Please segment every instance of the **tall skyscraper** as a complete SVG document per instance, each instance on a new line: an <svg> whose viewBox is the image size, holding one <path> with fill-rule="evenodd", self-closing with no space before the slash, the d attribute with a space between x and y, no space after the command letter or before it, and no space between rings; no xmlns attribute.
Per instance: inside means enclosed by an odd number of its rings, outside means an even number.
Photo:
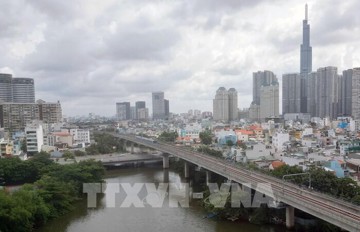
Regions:
<svg viewBox="0 0 360 232"><path fill-rule="evenodd" d="M4 74L0 73L0 100L5 102L14 103L35 103L35 98L34 79L30 78L13 78L11 74Z"/></svg>
<svg viewBox="0 0 360 232"><path fill-rule="evenodd" d="M231 88L228 90L229 102L229 120L232 121L237 120L238 118L238 94L235 88Z"/></svg>
<svg viewBox="0 0 360 232"><path fill-rule="evenodd" d="M10 74L6 74L0 73L0 101L8 102L12 102L12 75Z"/></svg>
<svg viewBox="0 0 360 232"><path fill-rule="evenodd" d="M130 120L131 116L130 106L130 102L120 102L116 103L116 116L117 120Z"/></svg>
<svg viewBox="0 0 360 232"><path fill-rule="evenodd" d="M352 72L352 76L351 81L352 85L351 102L351 115L352 115L354 119L360 119L360 67L358 68L354 68Z"/></svg>
<svg viewBox="0 0 360 232"><path fill-rule="evenodd" d="M216 120L229 121L229 96L228 92L224 87L220 87L216 92L215 98L213 101L213 119Z"/></svg>
<svg viewBox="0 0 360 232"><path fill-rule="evenodd" d="M306 3L305 8L305 18L303 21L303 40L300 49L300 74L305 74L305 75L312 72L312 48L310 45L310 26L308 23L308 6Z"/></svg>
<svg viewBox="0 0 360 232"><path fill-rule="evenodd" d="M301 79L299 74L297 73L293 73L291 74L284 74L282 77L282 112L283 114L290 113L300 113L301 107Z"/></svg>
<svg viewBox="0 0 360 232"><path fill-rule="evenodd" d="M220 87L217 91L215 97L213 101L213 119L226 122L236 120L238 119L238 101L237 92L235 88L231 88L227 91L224 87Z"/></svg>
<svg viewBox="0 0 360 232"><path fill-rule="evenodd" d="M261 86L265 85L269 85L275 81L277 82L277 79L274 73L270 71L264 70L264 71L253 72L253 103L257 104L258 106L260 103L260 92Z"/></svg>
<svg viewBox="0 0 360 232"><path fill-rule="evenodd" d="M30 78L13 78L12 80L12 84L13 102L16 103L34 103L35 101L34 79Z"/></svg>
<svg viewBox="0 0 360 232"><path fill-rule="evenodd" d="M315 97L316 107L316 114L315 116L323 118L325 117L336 118L338 115L339 87L338 89L339 83L339 77L337 73L337 68L329 66L329 67L320 68L317 70L316 85L317 89Z"/></svg>
<svg viewBox="0 0 360 232"><path fill-rule="evenodd" d="M266 86L265 85L261 87L260 102L260 119L263 120L268 117L278 117L279 115L279 86L277 82L275 82L270 85Z"/></svg>
<svg viewBox="0 0 360 232"><path fill-rule="evenodd" d="M165 119L169 119L170 111L169 100L165 99L164 100L165 108L164 106L165 112Z"/></svg>
<svg viewBox="0 0 360 232"><path fill-rule="evenodd" d="M312 48L310 45L310 26L308 23L308 6L306 3L305 8L305 18L303 21L303 36L302 43L300 47L300 76L301 80L300 93L301 97L300 106L300 112L303 113L307 113L308 111L308 91L307 93L308 87L307 89L308 76L312 71Z"/></svg>
<svg viewBox="0 0 360 232"><path fill-rule="evenodd" d="M318 90L317 89L317 72L312 72L307 75L306 89L307 87L307 99L306 97L307 103L307 108L306 112L310 114L312 118L316 116L316 94Z"/></svg>
<svg viewBox="0 0 360 232"><path fill-rule="evenodd" d="M164 92L153 92L152 95L152 100L153 118L154 120L161 119L161 120L168 119L169 115L169 100L165 99L164 98Z"/></svg>
<svg viewBox="0 0 360 232"><path fill-rule="evenodd" d="M135 103L136 115L136 119L143 119L141 120L145 119L144 117L140 117L140 113L140 111L142 115L141 116L145 116L143 115L143 111L146 109L146 105L145 101L138 101L136 102Z"/></svg>

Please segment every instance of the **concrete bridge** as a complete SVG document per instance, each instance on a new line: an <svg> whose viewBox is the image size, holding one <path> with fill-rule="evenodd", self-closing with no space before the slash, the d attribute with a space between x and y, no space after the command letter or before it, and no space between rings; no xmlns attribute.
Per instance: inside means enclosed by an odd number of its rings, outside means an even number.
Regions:
<svg viewBox="0 0 360 232"><path fill-rule="evenodd" d="M146 162L155 161L159 161L161 162L163 158L158 153L157 155L153 154L139 153L141 154L133 154L126 153L122 154L112 154L92 155L75 157L75 160L71 159L67 159L66 162L64 158L59 158L56 162L60 164L70 164L76 162L93 159L93 160L102 162L103 165L107 167L127 165L128 164L133 164L135 165L140 164Z"/></svg>
<svg viewBox="0 0 360 232"><path fill-rule="evenodd" d="M262 173L252 171L242 167L232 165L222 159L215 158L198 152L194 152L184 148L161 142L151 142L131 135L117 134L113 133L112 135L129 143L132 147L136 144L144 146L163 152L163 164L164 168L169 168L169 154L185 160L185 177L188 176L188 163L192 163L209 171L226 177L230 180L242 184L246 184L250 186L257 186L256 190L261 192L269 196L274 196L275 199L288 205L286 208L286 225L289 229L294 226L294 208L296 208L349 231L360 231L360 207L324 194L306 189L301 188L298 186L270 176ZM266 186L261 188L258 186ZM262 183L262 185L257 184Z"/></svg>

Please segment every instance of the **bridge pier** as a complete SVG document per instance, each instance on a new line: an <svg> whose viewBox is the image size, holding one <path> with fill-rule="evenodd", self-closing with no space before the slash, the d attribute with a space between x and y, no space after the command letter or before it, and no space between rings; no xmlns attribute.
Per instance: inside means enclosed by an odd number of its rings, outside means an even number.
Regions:
<svg viewBox="0 0 360 232"><path fill-rule="evenodd" d="M292 229L295 225L295 224L294 207L292 206L287 206L286 209L286 225L287 229Z"/></svg>
<svg viewBox="0 0 360 232"><path fill-rule="evenodd" d="M184 176L185 178L189 178L190 177L189 173L190 175L190 171L189 168L190 170L189 164L186 160L184 163Z"/></svg>
<svg viewBox="0 0 360 232"><path fill-rule="evenodd" d="M169 183L169 170L168 169L164 169L163 172L163 183Z"/></svg>
<svg viewBox="0 0 360 232"><path fill-rule="evenodd" d="M206 185L210 185L209 184L211 181L211 172L208 170L205 171L206 177Z"/></svg>
<svg viewBox="0 0 360 232"><path fill-rule="evenodd" d="M163 160L163 167L164 169L168 169L169 167L169 154L165 153L162 154Z"/></svg>

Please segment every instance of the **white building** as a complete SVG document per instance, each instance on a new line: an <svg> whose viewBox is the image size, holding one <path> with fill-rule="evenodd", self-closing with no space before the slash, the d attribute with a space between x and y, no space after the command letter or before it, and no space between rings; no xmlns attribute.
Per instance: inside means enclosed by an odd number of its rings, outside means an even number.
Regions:
<svg viewBox="0 0 360 232"><path fill-rule="evenodd" d="M272 138L272 143L275 148L278 151L283 151L281 150L286 149L286 145L284 145L285 143L290 141L290 137L288 133L282 132L277 132Z"/></svg>
<svg viewBox="0 0 360 232"><path fill-rule="evenodd" d="M90 144L90 132L89 130L81 129L70 129L69 132L73 137L74 143L77 144L86 143Z"/></svg>
<svg viewBox="0 0 360 232"><path fill-rule="evenodd" d="M36 153L41 151L41 148L44 143L43 137L44 139L42 124L38 123L31 123L33 124L28 124L25 128L26 143L27 147L27 152L32 153Z"/></svg>
<svg viewBox="0 0 360 232"><path fill-rule="evenodd" d="M199 139L199 135L203 130L201 124L197 123L190 123L192 124L187 124L184 129L180 129L178 130L178 134L182 137L190 137L192 139Z"/></svg>
<svg viewBox="0 0 360 232"><path fill-rule="evenodd" d="M304 128L302 132L302 137L306 136L313 135L313 128Z"/></svg>

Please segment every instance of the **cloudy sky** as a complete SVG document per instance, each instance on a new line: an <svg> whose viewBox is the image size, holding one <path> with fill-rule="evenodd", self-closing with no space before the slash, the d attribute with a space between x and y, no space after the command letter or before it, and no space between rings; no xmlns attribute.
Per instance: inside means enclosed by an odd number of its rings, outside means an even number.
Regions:
<svg viewBox="0 0 360 232"><path fill-rule="evenodd" d="M170 100L170 110L176 113L185 112L189 109L198 109L212 111L212 102L216 89L221 86L237 88L240 108L248 107L252 98L252 72L265 69L273 71L280 78L283 73L298 72L300 48L305 1L291 0L222 0L77 0L65 1L53 0L0 0L0 72L11 73L16 77L31 77L35 79L36 97L48 101L61 101L64 114L70 116L92 113L110 116L115 114L115 102L145 100L151 112L151 91L164 91L166 98ZM313 69L326 66L337 66L340 72L345 69L360 66L360 1L356 0L340 1L334 0L309 1L309 20L311 27L311 42L313 49Z"/></svg>

